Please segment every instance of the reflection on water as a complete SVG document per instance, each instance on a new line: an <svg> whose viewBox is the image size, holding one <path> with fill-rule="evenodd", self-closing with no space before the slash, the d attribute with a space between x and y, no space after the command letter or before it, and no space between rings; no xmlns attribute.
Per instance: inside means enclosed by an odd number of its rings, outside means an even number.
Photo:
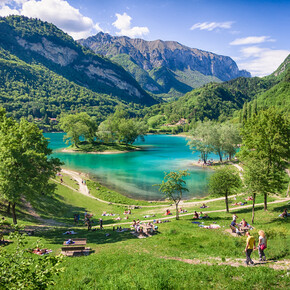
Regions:
<svg viewBox="0 0 290 290"><path fill-rule="evenodd" d="M136 141L135 145L144 145L144 151L139 151L127 153L102 155L96 154L54 152L54 156L60 158L65 164L65 166L70 168L88 173L102 183L110 188L129 196L137 199L158 200L162 198L162 194L158 190L158 186L152 186L162 182L165 173L174 170L188 169L190 174L186 179L189 192L185 193L183 197L188 198L206 195L207 191L206 187L208 178L212 173L211 169L206 169L190 166L190 162L199 158L197 153L192 154L188 146L186 146L186 138L167 135L150 135L145 137L145 142ZM63 133L48 133L44 135L50 139L50 147L56 150L67 146L63 141ZM210 158L217 158L213 154Z"/></svg>

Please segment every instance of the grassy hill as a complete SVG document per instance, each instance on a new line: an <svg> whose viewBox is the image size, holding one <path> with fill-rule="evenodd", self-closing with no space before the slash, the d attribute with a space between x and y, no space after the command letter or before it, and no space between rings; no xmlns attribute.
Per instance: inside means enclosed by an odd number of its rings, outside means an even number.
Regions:
<svg viewBox="0 0 290 290"><path fill-rule="evenodd" d="M37 244L41 243L43 247L54 250L48 255L57 255L65 238L87 238L87 245L94 251L88 256L72 258L64 256L61 266L65 270L54 278L55 282L53 289L84 289L101 288L108 289L115 288L124 289L129 288L156 289L214 288L233 289L251 287L255 289L274 288L286 288L289 281L287 273L287 262L290 258L289 247L289 235L290 229L288 221L278 217L286 205L286 201L275 204L269 204L269 210L265 213L261 206L257 205L254 229L252 233L257 240L258 230L262 229L266 232L268 239L268 247L265 252L269 261L265 264L258 264L254 267L244 267L243 262L246 237L235 237L226 232L232 219L232 213L236 213L239 221L243 218L250 222L251 209L245 206L241 208L231 208L231 213L214 212L225 208L224 200L213 202L201 200L194 204L189 203L182 206L188 210L189 215L182 214L179 221L166 217L170 222L158 224L158 232L151 237L143 239L136 238L128 231L119 233L113 230L113 224L118 224L128 228L133 219L145 220L143 215L156 215L155 219L162 218L167 207L145 207L133 210L129 220L124 220L123 211L128 207L103 203L83 195L67 187L66 185L77 188L69 176L63 176L64 184L58 184L56 194L50 197L40 195L32 205L36 213L33 218L25 203L19 206L17 213L20 219L20 224L35 228L35 235L27 237L28 244L24 247L33 248ZM98 228L98 221L103 211L111 212L121 217L122 221L115 221L113 217L104 217L105 230L89 231L81 224L73 225L73 213L80 213L82 220L85 209L94 215L94 227ZM192 214L195 210L200 211L199 207L205 202L209 206L206 210L211 219L202 221L205 226L214 223L221 225L221 229L205 229L192 222ZM65 236L61 233L72 229L79 234L73 236ZM6 251L13 253L15 246L13 243L5 247ZM9 220L4 207L0 207L2 216ZM258 255L256 251L252 254L254 261L258 261ZM269 202L276 201L277 197L271 197ZM258 196L257 203L262 202L262 197ZM244 196L240 196L236 201L243 200ZM41 224L46 225L44 229ZM42 220L36 217L40 216Z"/></svg>

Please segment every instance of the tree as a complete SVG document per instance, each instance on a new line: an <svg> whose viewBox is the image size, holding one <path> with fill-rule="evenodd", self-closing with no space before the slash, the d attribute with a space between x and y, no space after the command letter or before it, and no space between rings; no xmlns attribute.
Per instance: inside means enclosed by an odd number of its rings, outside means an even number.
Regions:
<svg viewBox="0 0 290 290"><path fill-rule="evenodd" d="M225 196L226 210L228 212L229 212L228 199L228 195L232 193L241 186L241 180L238 173L235 171L227 167L222 167L218 169L217 169L210 178L209 181L209 190L211 194L216 194L220 195Z"/></svg>
<svg viewBox="0 0 290 290"><path fill-rule="evenodd" d="M242 138L242 146L239 155L242 161L246 163L250 161L265 164L265 174L268 180L267 186L264 190L264 210L267 210L267 193L276 193L283 189L285 184L284 171L285 161L289 161L290 151L290 124L289 119L275 108L270 108L267 110L261 111L255 116L247 121L241 132Z"/></svg>
<svg viewBox="0 0 290 290"><path fill-rule="evenodd" d="M259 193L263 193L267 192L269 185L269 180L266 173L267 171L267 164L264 160L248 159L244 165L244 185L245 183L247 189L251 192L253 196L252 217L252 223L254 223L255 210L255 206L256 194Z"/></svg>
<svg viewBox="0 0 290 290"><path fill-rule="evenodd" d="M212 151L213 153L213 147L211 143L212 142L211 129L212 124L209 120L204 122L197 122L195 128L194 128L190 131L191 137L187 143L190 147L190 149L194 152L200 152L200 156L204 163L208 162L207 161L208 156Z"/></svg>
<svg viewBox="0 0 290 290"><path fill-rule="evenodd" d="M182 198L182 194L184 191L188 191L189 190L185 187L186 183L183 179L183 177L190 175L189 174L187 170L182 170L184 171L181 171L165 173L164 179L161 184L158 184L159 188L159 191L163 193L166 198L168 198L174 202L176 209L176 221L177 219L178 221L179 217L178 205Z"/></svg>
<svg viewBox="0 0 290 290"><path fill-rule="evenodd" d="M223 123L221 126L221 131L220 136L221 140L220 142L222 145L222 151L223 151L225 155L226 153L231 161L232 158L236 153L238 146L239 143L240 145L241 139L238 126L230 123Z"/></svg>
<svg viewBox="0 0 290 290"><path fill-rule="evenodd" d="M93 141L97 128L97 126L96 119L91 117L86 113L82 112L83 113L62 115L59 123L62 130L67 133L64 138L71 141L73 145L75 145L78 149L78 145L80 142L80 137L82 137L86 139L91 142Z"/></svg>
<svg viewBox="0 0 290 290"><path fill-rule="evenodd" d="M63 271L60 265L62 258L58 256L51 255L37 256L27 252L25 235L20 234L16 227L14 233L10 237L16 245L11 252L6 252L5 249L1 249L0 254L0 289L46 289L50 285L54 285L54 277Z"/></svg>
<svg viewBox="0 0 290 290"><path fill-rule="evenodd" d="M131 144L139 137L144 140L144 137L148 129L147 125L142 121L138 121L134 119L121 119L118 124L118 130L119 142L122 142L126 144Z"/></svg>
<svg viewBox="0 0 290 290"><path fill-rule="evenodd" d="M5 112L0 110L0 195L11 204L13 223L16 224L17 220L15 206L22 196L28 200L41 193L53 193L55 185L49 182L50 177L55 175L58 170L61 163L59 159L50 157L52 150L48 148L48 142L36 125L23 119L18 123L13 119L6 116Z"/></svg>

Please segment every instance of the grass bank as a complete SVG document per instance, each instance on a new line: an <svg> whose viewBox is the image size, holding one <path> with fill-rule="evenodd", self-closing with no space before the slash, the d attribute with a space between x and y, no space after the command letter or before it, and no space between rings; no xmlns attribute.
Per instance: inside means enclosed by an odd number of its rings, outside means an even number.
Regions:
<svg viewBox="0 0 290 290"><path fill-rule="evenodd" d="M123 153L133 151L142 150L141 146L136 146L128 144L115 143L106 143L94 142L82 141L78 146L72 145L67 148L63 149L63 151L72 152L76 152L97 153L104 153L102 154L108 153L106 154L115 153Z"/></svg>

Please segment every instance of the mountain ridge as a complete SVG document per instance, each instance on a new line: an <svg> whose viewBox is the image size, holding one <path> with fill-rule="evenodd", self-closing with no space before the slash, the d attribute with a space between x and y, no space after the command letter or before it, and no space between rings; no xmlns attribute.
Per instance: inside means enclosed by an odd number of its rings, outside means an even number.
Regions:
<svg viewBox="0 0 290 290"><path fill-rule="evenodd" d="M138 38L134 39L124 36L112 36L106 33L101 32L93 36L80 40L77 42L92 50L96 53L107 57L113 59L121 55L129 55L132 67L136 65L143 71L143 78L148 72L149 76L152 70L164 67L177 75L176 79L180 80L190 87L187 91L176 91L183 94L194 88L199 87L209 82L214 81L216 82L225 81L241 76L250 77L250 73L239 69L235 62L229 56L223 56L195 48L191 48L174 41L164 41L162 40L148 41ZM143 88L155 94L168 93L170 89L163 87L159 79L153 77L151 81L159 84L159 89L157 85L150 90L147 87L147 82L140 82L140 71L138 75L132 70L128 64L128 59L125 61L120 57L115 61L126 68L139 82ZM199 72L195 80L189 77L190 81L186 81L186 76L188 72ZM160 85L164 89L160 91ZM169 73L168 79L172 78Z"/></svg>

